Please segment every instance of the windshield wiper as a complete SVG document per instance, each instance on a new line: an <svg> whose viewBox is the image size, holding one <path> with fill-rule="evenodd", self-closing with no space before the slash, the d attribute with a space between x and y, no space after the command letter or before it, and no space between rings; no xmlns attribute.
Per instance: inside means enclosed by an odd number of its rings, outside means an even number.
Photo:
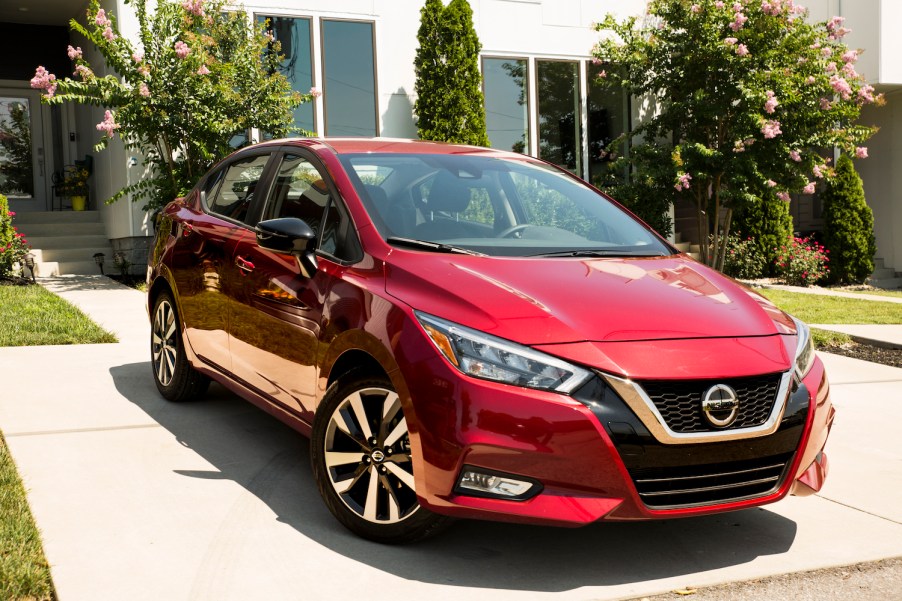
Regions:
<svg viewBox="0 0 902 601"><path fill-rule="evenodd" d="M486 254L456 246L440 243L423 240L400 237L389 237L386 239L388 243L436 252L471 255L476 256L486 256Z"/></svg>
<svg viewBox="0 0 902 601"><path fill-rule="evenodd" d="M592 249L577 249L575 250L556 251L532 255L528 255L532 257L622 257L626 256L631 257L645 257L664 256L660 252L638 251L614 250Z"/></svg>

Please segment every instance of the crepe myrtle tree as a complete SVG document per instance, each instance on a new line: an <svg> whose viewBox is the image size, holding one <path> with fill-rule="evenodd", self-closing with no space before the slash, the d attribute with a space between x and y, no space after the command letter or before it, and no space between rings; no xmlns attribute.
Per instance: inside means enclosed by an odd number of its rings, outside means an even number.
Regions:
<svg viewBox="0 0 902 601"><path fill-rule="evenodd" d="M792 0L650 0L645 15L618 21L610 14L595 29L605 34L593 49L594 58L607 66L600 83L624 87L632 94L657 106L657 110L627 135L642 151L633 153L632 168L639 181L648 171L663 179L672 201L685 196L695 203L701 240L702 261L722 269L732 211L757 198L765 202L789 201L791 193L813 194L819 181L833 172L822 150L837 147L854 156L865 157L868 150L861 146L876 130L856 123L863 105L884 101L854 68L861 51L849 49L842 41L847 32L841 16L819 23L806 22L807 10ZM615 140L610 151L623 140Z"/></svg>
<svg viewBox="0 0 902 601"><path fill-rule="evenodd" d="M96 125L101 137L94 150L103 151L118 133L127 147L142 151L147 177L118 191L106 202L112 202L127 194L147 200L144 210L153 210L186 193L208 168L233 150L232 140L254 127L280 137L292 130L292 110L302 101L310 101L315 91L305 95L292 92L289 82L277 71L281 58L278 43L263 23L252 28L245 11L226 11L226 0L159 0L152 15L148 12L146 0L124 0L135 7L139 25L138 41L124 38L117 29L116 18L91 0L87 10L87 23L70 20L70 28L94 45L112 74L100 75L79 47L68 46L68 55L74 64L73 76L60 79L39 66L30 86L44 90L43 100L51 105L69 101L106 108L103 121Z"/></svg>

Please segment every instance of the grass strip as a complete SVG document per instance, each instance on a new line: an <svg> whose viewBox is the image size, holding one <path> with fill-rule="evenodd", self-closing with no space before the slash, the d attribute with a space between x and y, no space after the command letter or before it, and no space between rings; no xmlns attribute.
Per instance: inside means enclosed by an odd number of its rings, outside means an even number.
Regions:
<svg viewBox="0 0 902 601"><path fill-rule="evenodd" d="M764 295L785 311L808 323L833 324L902 324L902 305L871 300L790 292L776 289L758 289L757 291Z"/></svg>
<svg viewBox="0 0 902 601"><path fill-rule="evenodd" d="M108 343L117 342L116 336L101 328L76 307L58 296L37 285L27 286L0 286L0 346L27 346Z"/></svg>
<svg viewBox="0 0 902 601"><path fill-rule="evenodd" d="M41 539L27 503L25 491L3 437L0 432L0 600L49 600L54 598L53 587L49 565L43 551Z"/></svg>

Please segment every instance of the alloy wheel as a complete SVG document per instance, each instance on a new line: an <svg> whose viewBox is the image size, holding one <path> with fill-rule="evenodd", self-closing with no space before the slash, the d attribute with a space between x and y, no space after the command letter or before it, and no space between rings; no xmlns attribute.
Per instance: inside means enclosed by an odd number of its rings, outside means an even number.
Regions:
<svg viewBox="0 0 902 601"><path fill-rule="evenodd" d="M408 429L397 393L382 387L370 387L354 391L342 400L329 418L323 448L325 465L331 485L345 506L364 520L376 524L395 524L412 516L419 508L414 486Z"/></svg>
<svg viewBox="0 0 902 601"><path fill-rule="evenodd" d="M159 383L164 386L169 386L173 379L177 365L178 349L178 343L177 324L173 307L168 301L164 300L158 304L154 317L152 329L152 359L154 372Z"/></svg>

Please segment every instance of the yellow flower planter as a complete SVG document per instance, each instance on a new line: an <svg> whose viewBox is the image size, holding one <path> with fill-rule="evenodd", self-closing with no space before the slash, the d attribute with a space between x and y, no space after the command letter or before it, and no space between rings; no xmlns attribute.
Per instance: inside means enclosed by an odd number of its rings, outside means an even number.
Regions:
<svg viewBox="0 0 902 601"><path fill-rule="evenodd" d="M71 198L72 206L73 211L84 211L86 207L86 196L72 196Z"/></svg>

